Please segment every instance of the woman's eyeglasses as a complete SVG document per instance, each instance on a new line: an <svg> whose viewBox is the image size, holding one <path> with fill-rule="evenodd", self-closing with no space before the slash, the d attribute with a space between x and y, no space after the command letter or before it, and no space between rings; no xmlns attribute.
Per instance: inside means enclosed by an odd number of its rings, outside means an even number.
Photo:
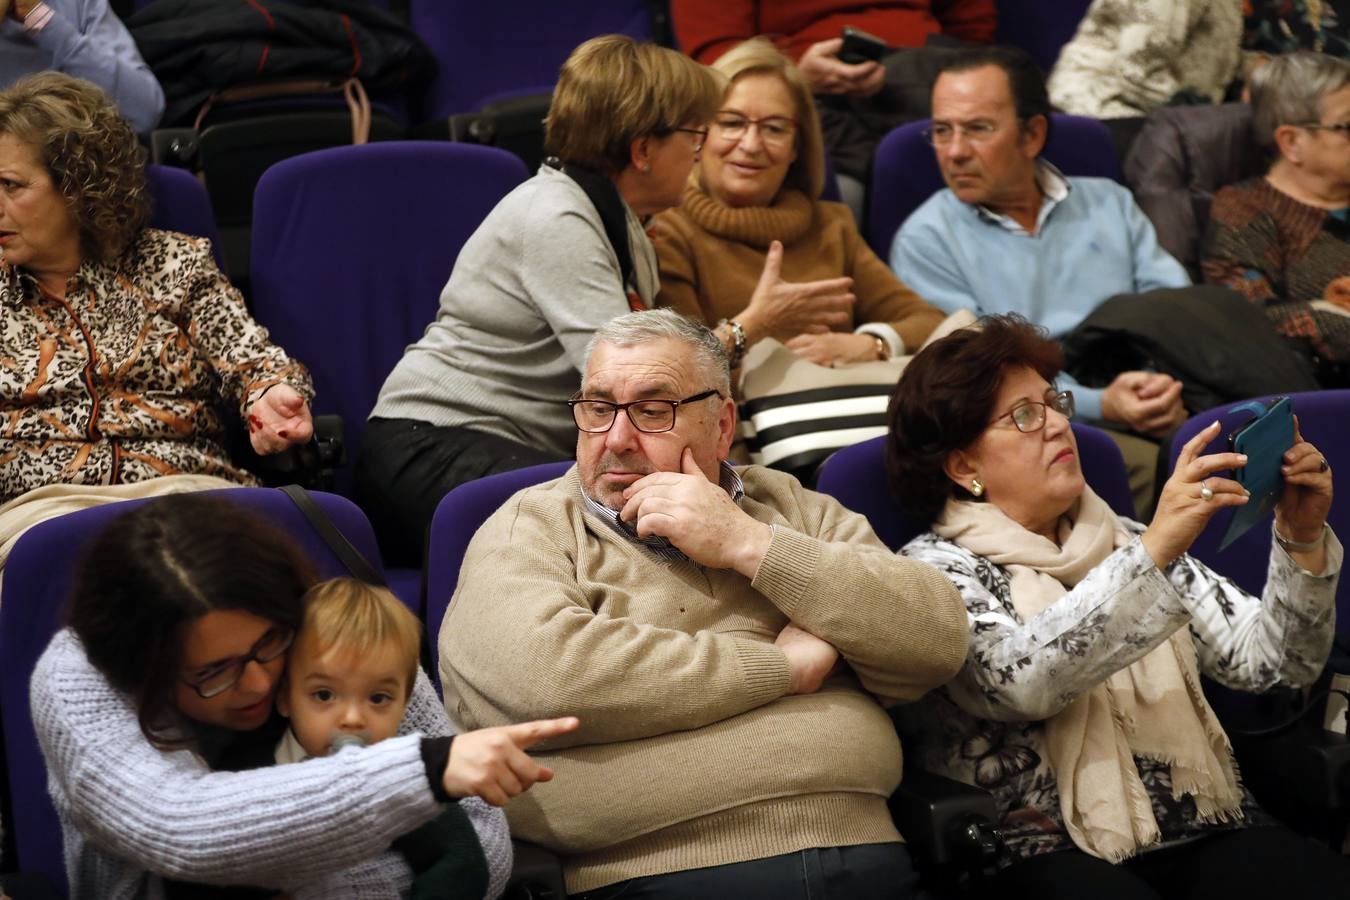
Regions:
<svg viewBox="0 0 1350 900"><path fill-rule="evenodd" d="M721 113L713 120L712 133L715 138L730 142L740 140L752 126L757 128L761 139L765 144L781 148L792 144L797 127L796 121L788 117L776 116L754 119L736 113Z"/></svg>
<svg viewBox="0 0 1350 900"><path fill-rule="evenodd" d="M223 661L182 680L204 699L210 699L233 687L239 680L248 664L255 661L261 664L269 663L284 653L292 644L295 634L294 629L275 627L266 632L253 646L247 654Z"/></svg>
<svg viewBox="0 0 1350 900"><path fill-rule="evenodd" d="M1296 126L1310 130L1318 130L1335 132L1339 133L1341 137L1350 137L1350 121L1334 123L1322 123L1318 122L1306 123L1300 123Z"/></svg>
<svg viewBox="0 0 1350 900"><path fill-rule="evenodd" d="M1047 417L1046 408L1051 408L1068 418L1072 418L1075 408L1072 391L1058 391L1047 390L1045 402L1029 401L1021 404L991 421L991 425L1005 418L1011 418L1016 429L1023 433L1033 433L1043 428Z"/></svg>
<svg viewBox="0 0 1350 900"><path fill-rule="evenodd" d="M705 144L709 133L708 129L699 129L684 127L672 127L670 131L687 133L695 136L694 152L699 152Z"/></svg>

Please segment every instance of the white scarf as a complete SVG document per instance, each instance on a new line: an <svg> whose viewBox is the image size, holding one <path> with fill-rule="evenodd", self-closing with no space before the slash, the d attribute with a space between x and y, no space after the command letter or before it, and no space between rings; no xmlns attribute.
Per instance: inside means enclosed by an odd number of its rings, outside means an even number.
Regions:
<svg viewBox="0 0 1350 900"><path fill-rule="evenodd" d="M1151 803L1133 760L1137 756L1170 765L1174 799L1190 794L1201 821L1212 822L1240 818L1242 793L1237 783L1229 742L1203 695L1190 630L1183 626L1152 651L1090 690L1045 722L1048 755L1058 783L1062 816L1071 839L1084 852L1117 863L1161 838ZM992 503L949 500L933 529L938 535L1008 570L1012 605L1024 623L1049 607L1131 537L1105 502L1087 487L1075 507L1058 524L1059 545L1013 521Z"/></svg>

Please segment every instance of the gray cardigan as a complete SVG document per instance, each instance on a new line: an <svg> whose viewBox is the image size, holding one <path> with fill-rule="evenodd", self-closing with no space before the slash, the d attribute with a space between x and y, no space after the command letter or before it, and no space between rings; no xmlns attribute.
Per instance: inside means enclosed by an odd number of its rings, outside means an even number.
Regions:
<svg viewBox="0 0 1350 900"><path fill-rule="evenodd" d="M429 787L416 732L430 737L453 733L426 676L420 673L398 737L333 757L240 772L213 772L190 750L161 752L144 739L131 699L112 688L88 659L78 638L68 629L57 634L36 665L30 689L34 724L49 771L49 790L63 826L65 856L72 900L152 900L163 896L161 877L211 884L243 884L289 891L292 897L387 900L407 894L412 877L401 855L387 851L392 839L434 818L439 807ZM511 867L509 837L503 813L475 799L461 801L477 832L490 870L489 896L500 894Z"/></svg>
<svg viewBox="0 0 1350 900"><path fill-rule="evenodd" d="M556 169L545 167L505 197L466 242L441 297L439 313L418 342L410 347L384 383L372 416L421 420L435 425L467 427L569 457L574 450L576 429L565 402L579 389L585 347L596 327L629 310L616 253L605 235L599 213L576 182ZM626 208L629 241L634 264L633 287L647 306L652 306L658 283L656 255L635 214Z"/></svg>

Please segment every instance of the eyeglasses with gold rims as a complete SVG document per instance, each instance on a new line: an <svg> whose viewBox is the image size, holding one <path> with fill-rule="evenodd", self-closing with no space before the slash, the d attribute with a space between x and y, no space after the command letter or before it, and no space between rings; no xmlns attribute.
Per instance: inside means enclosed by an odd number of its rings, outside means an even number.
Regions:
<svg viewBox="0 0 1350 900"><path fill-rule="evenodd" d="M233 687L239 680L248 664L255 661L261 664L270 663L289 649L295 637L295 630L287 628L275 627L266 632L253 646L247 654L222 661L192 673L190 677L183 677L183 682L194 689L202 699L210 699Z"/></svg>
<svg viewBox="0 0 1350 900"><path fill-rule="evenodd" d="M677 410L681 406L703 400L713 396L723 397L718 389L710 389L681 400L665 399L647 399L622 403L581 398L568 399L575 423L581 431L589 433L604 433L611 429L620 410L625 411L631 424L642 433L661 433L670 431L674 428Z"/></svg>
<svg viewBox="0 0 1350 900"><path fill-rule="evenodd" d="M738 113L724 112L718 114L712 124L711 132L714 138L729 142L740 140L752 126L757 128L761 140L766 144L780 148L789 146L794 139L798 124L793 118L779 116L771 116L758 119L750 118Z"/></svg>
<svg viewBox="0 0 1350 900"><path fill-rule="evenodd" d="M1006 418L1010 418L1017 430L1023 433L1033 433L1042 429L1045 425L1047 417L1047 406L1068 418L1074 416L1075 406L1072 391L1056 391L1052 388L1046 391L1044 402L1038 401L1030 401L1024 402L992 420L990 426Z"/></svg>

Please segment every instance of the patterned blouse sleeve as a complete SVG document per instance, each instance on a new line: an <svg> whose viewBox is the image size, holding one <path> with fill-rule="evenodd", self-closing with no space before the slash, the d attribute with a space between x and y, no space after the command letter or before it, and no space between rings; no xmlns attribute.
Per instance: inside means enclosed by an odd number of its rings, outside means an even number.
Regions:
<svg viewBox="0 0 1350 900"><path fill-rule="evenodd" d="M988 561L930 533L911 541L901 552L939 567L956 585L966 603L971 643L964 668L946 688L956 704L972 715L1000 721L1039 721L1054 715L1086 691L1157 647L1191 616L1173 586L1151 560L1137 537L1110 555L1069 592L1028 622L1023 622L1011 606L1006 572Z"/></svg>
<svg viewBox="0 0 1350 900"><path fill-rule="evenodd" d="M1191 626L1202 671L1219 682L1234 689L1261 692L1278 685L1300 687L1314 682L1323 668L1334 636L1335 596L1344 551L1334 534L1327 532L1327 567L1318 575L1304 571L1273 540L1265 587L1260 600L1189 556L1180 557L1168 570L1169 580L1192 614Z"/></svg>
<svg viewBox="0 0 1350 900"><path fill-rule="evenodd" d="M309 400L313 398L312 380L304 366L288 357L285 351L271 341L265 328L255 321L245 307L243 297L216 265L206 242L188 239L183 258L185 282L182 308L187 332L194 346L209 359L221 382L221 400L236 405L242 418L251 405L267 389L278 383L288 384Z"/></svg>

